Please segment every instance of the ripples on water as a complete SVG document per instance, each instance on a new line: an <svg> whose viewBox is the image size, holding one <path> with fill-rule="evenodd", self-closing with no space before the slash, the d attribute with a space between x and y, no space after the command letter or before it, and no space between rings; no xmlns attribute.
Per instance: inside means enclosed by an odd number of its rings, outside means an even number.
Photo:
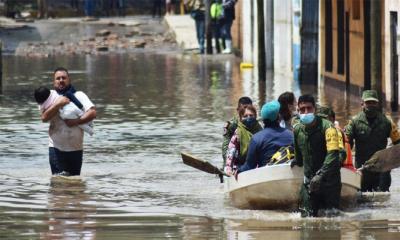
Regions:
<svg viewBox="0 0 400 240"><path fill-rule="evenodd" d="M185 150L220 165L221 125L232 115L237 99L244 94L254 98L259 107L264 100L276 97L279 93L260 90L253 73L240 75L237 61L228 57L206 58L176 54L151 54L133 53L104 56L64 57L60 59L29 59L9 56L4 58L5 68L4 72L3 93L0 97L0 167L0 234L1 238L84 239L174 238L233 239L264 238L279 239L318 239L322 237L333 239L393 239L398 236L400 201L398 171L394 170L391 195L375 196L370 195L362 198L357 208L347 209L340 217L329 219L301 219L298 213L240 210L230 207L217 177L200 172L182 164L179 153ZM32 94L34 88L40 85L51 86L50 71L59 65L63 65L70 69L74 85L88 94L98 108L98 118L95 122L95 133L93 137L86 136L82 177L68 180L51 177L48 164L47 133L48 125L40 122L37 106L33 101ZM358 104L342 110L343 103L334 103L340 122L358 110Z"/></svg>

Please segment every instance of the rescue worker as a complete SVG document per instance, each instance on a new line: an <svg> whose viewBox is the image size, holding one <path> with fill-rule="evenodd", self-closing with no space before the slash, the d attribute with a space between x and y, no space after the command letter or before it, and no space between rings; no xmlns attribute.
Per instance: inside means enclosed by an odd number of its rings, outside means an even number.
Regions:
<svg viewBox="0 0 400 240"><path fill-rule="evenodd" d="M394 122L382 113L378 98L377 92L374 90L365 90L362 95L362 111L350 120L348 124L345 128L345 132L352 147L355 140L355 160L356 168L360 168L375 152L386 148L388 141L386 139L390 137L393 144L398 144L400 141L400 134L396 125ZM391 183L391 178L390 171L381 173L371 172L367 170L362 170L361 192L372 191L389 191Z"/></svg>
<svg viewBox="0 0 400 240"><path fill-rule="evenodd" d="M316 108L314 97L310 95L303 95L298 98L299 123L294 126L294 138L295 158L291 163L291 167L296 165L300 166L304 166L304 181L301 187L300 194L300 209L302 217L317 216L320 209L335 209L339 208L341 187L341 177L340 173L341 163L339 159L339 153L338 134L332 123L315 114Z"/></svg>
<svg viewBox="0 0 400 240"><path fill-rule="evenodd" d="M252 105L252 101L249 97L243 96L245 97L241 97L238 101L237 109L237 114L230 120L225 123L223 135L222 151L223 163L222 167L224 168L226 165L226 161L227 151L229 143L237 128L239 120L239 112L243 111L248 105ZM263 129L262 128L261 126L258 122L248 129L253 134Z"/></svg>
<svg viewBox="0 0 400 240"><path fill-rule="evenodd" d="M280 106L279 102L275 100L264 104L261 110L261 116L263 120L264 124L264 129L258 133L254 134L250 141L247 154L246 161L238 170L238 173L250 170L259 167L265 166L269 162L271 158L277 151L283 147L292 146L293 144L293 132L287 129L280 127L279 114Z"/></svg>

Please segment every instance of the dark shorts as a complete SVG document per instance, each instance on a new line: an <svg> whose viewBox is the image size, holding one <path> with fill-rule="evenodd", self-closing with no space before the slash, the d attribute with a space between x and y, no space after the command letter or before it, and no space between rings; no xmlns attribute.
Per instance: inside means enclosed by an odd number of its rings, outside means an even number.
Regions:
<svg viewBox="0 0 400 240"><path fill-rule="evenodd" d="M64 171L68 172L71 175L80 175L82 164L83 155L83 151L82 150L78 151L71 151L69 152L61 151L53 147L49 147L49 159L51 170L53 175L56 174L60 173Z"/></svg>

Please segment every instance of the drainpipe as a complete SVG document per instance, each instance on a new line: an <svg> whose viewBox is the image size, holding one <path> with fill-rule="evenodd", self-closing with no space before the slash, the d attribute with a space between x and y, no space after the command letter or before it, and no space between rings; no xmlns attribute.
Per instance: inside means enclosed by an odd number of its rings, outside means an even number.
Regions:
<svg viewBox="0 0 400 240"><path fill-rule="evenodd" d="M211 3L210 5L210 0L205 0L205 6L206 8L205 15L206 41L206 53L208 54L212 54L212 33L211 24L210 9Z"/></svg>
<svg viewBox="0 0 400 240"><path fill-rule="evenodd" d="M2 45L3 45L1 41L0 42L0 95L2 92L2 72L3 68L2 63Z"/></svg>
<svg viewBox="0 0 400 240"><path fill-rule="evenodd" d="M273 43L274 33L273 22L274 16L273 12L274 2L273 0L264 0L264 15L265 13L264 19L265 19L264 23L265 29L265 53L266 69L269 70L273 70L274 65L273 64L274 48Z"/></svg>
<svg viewBox="0 0 400 240"><path fill-rule="evenodd" d="M382 98L382 86L381 63L382 59L381 54L381 1L370 1L370 20L371 18L370 27L371 51L370 50L371 68L371 89L376 90L379 94L380 101Z"/></svg>
<svg viewBox="0 0 400 240"><path fill-rule="evenodd" d="M318 86L318 49L319 45L318 41L319 27L319 0L302 0L302 19L300 35L301 35L301 52L300 75L300 83L309 85Z"/></svg>
<svg viewBox="0 0 400 240"><path fill-rule="evenodd" d="M259 80L265 81L266 79L266 53L265 38L264 17L264 0L257 0L257 18L258 26L257 24L258 38L258 70Z"/></svg>

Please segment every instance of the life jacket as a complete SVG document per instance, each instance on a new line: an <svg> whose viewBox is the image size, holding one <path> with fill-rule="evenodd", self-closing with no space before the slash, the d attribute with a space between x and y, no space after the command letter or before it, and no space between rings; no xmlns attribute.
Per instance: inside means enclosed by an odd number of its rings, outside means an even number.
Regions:
<svg viewBox="0 0 400 240"><path fill-rule="evenodd" d="M290 161L295 157L294 153L294 149L293 146L285 146L287 147L282 147L274 154L272 156L267 165L273 165L286 163Z"/></svg>
<svg viewBox="0 0 400 240"><path fill-rule="evenodd" d="M353 164L352 151L350 144L346 135L344 133L344 138L346 154L346 159L342 164L342 166L350 169L355 170L355 168Z"/></svg>
<svg viewBox="0 0 400 240"><path fill-rule="evenodd" d="M342 159L342 166L348 168L352 170L355 170L353 163L351 146L346 135L342 130L339 125L335 123L335 126L338 132L339 136L339 147L345 151L346 153L346 158L344 159Z"/></svg>

